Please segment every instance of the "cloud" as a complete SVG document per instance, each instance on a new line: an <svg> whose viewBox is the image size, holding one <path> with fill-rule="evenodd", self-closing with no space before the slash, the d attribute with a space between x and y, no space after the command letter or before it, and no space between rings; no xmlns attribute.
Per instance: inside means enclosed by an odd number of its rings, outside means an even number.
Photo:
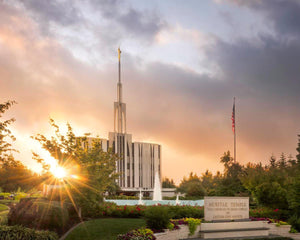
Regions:
<svg viewBox="0 0 300 240"><path fill-rule="evenodd" d="M131 33L135 36L141 36L146 40L148 39L153 40L157 33L158 33L166 26L166 22L161 19L156 12L140 12L132 8L130 8L126 13L122 14L116 18L116 19L120 25L124 27L125 31Z"/></svg>
<svg viewBox="0 0 300 240"><path fill-rule="evenodd" d="M116 1L103 1L97 5L105 19L110 19L109 23L86 20L87 12L77 14L91 24L89 30L92 37L99 36L99 46L90 48L88 54L99 51L103 56L94 58L98 61L104 60L99 68L75 56L66 41L62 42L54 35L45 35L40 30L38 21L19 8L6 4L0 3L0 62L1 95L3 100L14 99L20 103L13 108L11 113L18 120L15 124L19 136L26 136L45 131L50 116L60 123L68 122L81 132L87 131L107 137L107 132L113 129L113 102L116 98L117 63L105 60L115 44L117 34L152 38L156 36L166 37L166 43L171 42L173 36L180 37L184 41L191 38L194 42L196 52L201 47L205 54L204 62L217 66L221 73L217 75L199 73L168 63L144 61L124 49L124 61L122 61L124 100L127 104L127 131L133 134L133 140L158 142L163 144L163 170L165 175L178 178L196 168L199 174L208 168L212 170L220 169L219 158L225 150L232 149L231 115L233 95L237 97L238 160L244 163L250 161L266 161L271 154L279 152L294 153L296 142L296 134L300 132L298 121L300 114L298 108L300 84L298 78L300 71L297 65L300 59L300 44L294 39L287 41L277 35L259 34L259 44L246 39L239 39L229 42L216 37L208 45L199 31L173 26L168 28L169 32L163 32L164 26L159 24L161 17L149 14L145 14L130 7L121 8ZM84 34L78 44L89 46L88 35ZM70 26L78 23L63 19L55 19L62 23L66 21ZM47 21L56 16L51 12L45 13ZM103 28L95 32L99 23ZM113 31L109 31L110 26L116 26Z"/></svg>
<svg viewBox="0 0 300 240"><path fill-rule="evenodd" d="M277 37L285 38L294 37L299 37L300 31L299 27L300 21L300 2L296 0L274 0L270 1L260 0L249 1L239 0L216 0L217 3L223 3L228 2L236 4L239 6L247 7L254 11L257 11L264 15L273 25L278 35Z"/></svg>
<svg viewBox="0 0 300 240"><path fill-rule="evenodd" d="M63 0L61 1L54 0L52 1L26 0L21 0L21 2L25 8L30 12L39 24L44 33L49 33L51 24L53 23L57 24L61 26L67 26L79 24L82 18L80 11L73 5L68 1Z"/></svg>

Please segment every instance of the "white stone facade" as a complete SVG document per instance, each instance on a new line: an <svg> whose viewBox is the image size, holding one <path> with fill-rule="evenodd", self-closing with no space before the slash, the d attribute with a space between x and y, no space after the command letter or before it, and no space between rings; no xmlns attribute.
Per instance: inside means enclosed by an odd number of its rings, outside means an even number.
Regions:
<svg viewBox="0 0 300 240"><path fill-rule="evenodd" d="M116 171L120 176L118 180L118 183L122 190L139 191L140 187L144 190L153 189L155 174L157 171L161 180L161 146L158 144L139 142L132 142L132 135L126 132L126 104L122 102L121 63L120 61L121 57L121 52L119 48L119 78L117 86L117 100L114 104L114 132L109 132L108 140L106 139L87 137L89 147L94 140L102 142L101 143L103 151L108 151L109 148L112 148L113 152L118 155L119 159L116 163ZM82 147L88 147L87 145Z"/></svg>

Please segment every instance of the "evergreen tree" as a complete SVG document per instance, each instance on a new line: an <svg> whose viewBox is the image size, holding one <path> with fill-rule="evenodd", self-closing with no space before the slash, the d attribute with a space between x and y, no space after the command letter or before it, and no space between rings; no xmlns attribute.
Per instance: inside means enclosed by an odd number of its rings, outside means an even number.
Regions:
<svg viewBox="0 0 300 240"><path fill-rule="evenodd" d="M272 155L269 160L270 164L271 167L275 168L276 166L276 158L272 153Z"/></svg>
<svg viewBox="0 0 300 240"><path fill-rule="evenodd" d="M284 153L281 153L280 159L279 162L279 168L283 169L286 168L286 158Z"/></svg>
<svg viewBox="0 0 300 240"><path fill-rule="evenodd" d="M168 179L170 178L165 177L162 182L162 187L165 188L176 188L176 187L175 183L173 179Z"/></svg>
<svg viewBox="0 0 300 240"><path fill-rule="evenodd" d="M300 164L300 135L298 135L298 147L296 149L298 153L296 156L297 162L299 166Z"/></svg>

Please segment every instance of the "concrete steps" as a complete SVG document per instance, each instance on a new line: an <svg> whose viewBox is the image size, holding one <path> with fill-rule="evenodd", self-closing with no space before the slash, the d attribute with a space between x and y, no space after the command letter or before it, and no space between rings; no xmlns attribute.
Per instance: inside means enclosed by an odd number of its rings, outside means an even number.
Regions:
<svg viewBox="0 0 300 240"><path fill-rule="evenodd" d="M200 238L204 239L227 238L232 238L255 237L265 237L269 236L269 230L268 225L266 221L250 221L248 222L230 222L208 223L202 223L200 227Z"/></svg>

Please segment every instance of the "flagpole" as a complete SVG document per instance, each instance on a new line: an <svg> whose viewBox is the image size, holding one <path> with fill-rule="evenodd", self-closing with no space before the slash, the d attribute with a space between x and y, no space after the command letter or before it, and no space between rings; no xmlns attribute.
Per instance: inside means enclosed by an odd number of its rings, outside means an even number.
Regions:
<svg viewBox="0 0 300 240"><path fill-rule="evenodd" d="M235 112L236 114L235 107L235 96L234 98L234 162L236 162L236 121L235 114L236 116Z"/></svg>

